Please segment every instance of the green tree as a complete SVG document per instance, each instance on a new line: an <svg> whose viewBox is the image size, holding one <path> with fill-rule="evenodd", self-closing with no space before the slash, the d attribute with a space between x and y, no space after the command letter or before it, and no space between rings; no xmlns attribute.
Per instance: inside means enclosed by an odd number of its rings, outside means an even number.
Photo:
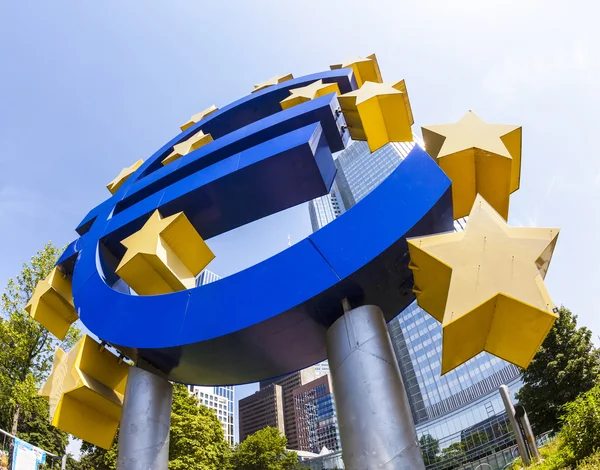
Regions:
<svg viewBox="0 0 600 470"><path fill-rule="evenodd" d="M43 397L35 396L28 401L21 411L20 421L18 435L23 440L50 452L59 455L63 454L68 444L68 434L52 426L49 421L49 407L48 400Z"/></svg>
<svg viewBox="0 0 600 470"><path fill-rule="evenodd" d="M440 463L439 469L451 469L459 466L466 458L465 447L462 442L456 442L445 448L442 449L439 461Z"/></svg>
<svg viewBox="0 0 600 470"><path fill-rule="evenodd" d="M518 393L517 398L525 408L534 431L538 433L559 429L560 418L564 413L563 405L575 399L578 395L591 389L597 381L600 373L600 356L598 350L594 348L591 339L591 331L585 327L577 327L577 316L572 314L570 310L562 306L559 310L559 317L528 368L523 373L524 385Z"/></svg>
<svg viewBox="0 0 600 470"><path fill-rule="evenodd" d="M231 457L231 466L233 470L290 470L296 468L298 464L298 457L296 453L291 451L286 451L287 440L286 437L281 435L277 429L270 427L266 427L249 436L237 446Z"/></svg>
<svg viewBox="0 0 600 470"><path fill-rule="evenodd" d="M600 382L587 392L579 396L578 398L564 406L564 414L561 419L563 426L561 433L564 445L571 450L574 461L579 461L589 456L600 449Z"/></svg>
<svg viewBox="0 0 600 470"><path fill-rule="evenodd" d="M180 384L174 384L169 447L169 470L223 470L227 469L230 448L224 437L222 426L214 411L199 403L197 398L189 394L186 387ZM114 444L108 451L85 442L81 445L82 455L78 466L72 467L78 470L115 470L118 454L118 434Z"/></svg>
<svg viewBox="0 0 600 470"><path fill-rule="evenodd" d="M439 441L429 434L425 434L419 439L419 443L425 464L431 464L437 461L437 454L440 452Z"/></svg>
<svg viewBox="0 0 600 470"><path fill-rule="evenodd" d="M173 403L171 418L169 457L169 470L221 470L226 468L230 450L228 444L225 440L223 430L215 412L203 405L199 405L197 398L189 394L187 388L180 384L174 384Z"/></svg>
<svg viewBox="0 0 600 470"><path fill-rule="evenodd" d="M64 342L60 343L44 328L30 317L24 309L38 282L46 277L53 267L61 251L50 242L24 265L20 274L15 279L9 279L0 303L0 372L0 401L2 405L2 411L0 415L0 426L38 446L54 452L63 452L67 442L66 434L60 432L48 424L48 408L37 395L37 391L51 370L55 348L59 345L65 349L69 349L80 335L78 328L71 328Z"/></svg>
<svg viewBox="0 0 600 470"><path fill-rule="evenodd" d="M484 431L477 431L469 434L463 441L465 451L468 459L470 460L494 452L494 444L490 442L490 436Z"/></svg>
<svg viewBox="0 0 600 470"><path fill-rule="evenodd" d="M107 450L101 448L84 441L81 446L81 456L79 462L72 462L71 465L73 470L115 470L116 466L118 449L118 434L111 448Z"/></svg>

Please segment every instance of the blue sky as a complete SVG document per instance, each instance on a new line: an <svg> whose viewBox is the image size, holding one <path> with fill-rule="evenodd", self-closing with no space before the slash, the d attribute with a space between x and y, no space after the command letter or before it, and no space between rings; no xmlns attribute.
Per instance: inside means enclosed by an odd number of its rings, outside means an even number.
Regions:
<svg viewBox="0 0 600 470"><path fill-rule="evenodd" d="M563 228L546 283L555 302L570 307L597 337L600 333L596 291L600 283L598 242L600 186L600 160L597 149L600 70L600 36L596 22L600 7L592 2L455 0L448 1L224 1L218 2L146 0L88 2L76 1L0 3L0 286L19 271L22 264L49 239L60 246L75 238L74 229L86 212L109 196L105 186L125 166L148 156L178 132L179 126L195 113L213 104L221 107L251 91L253 84L277 74L292 73L297 76L318 71L349 57L377 52L384 80L406 79L416 126L457 121L470 108L487 121L523 125L522 188L512 196L510 222L515 225L556 226ZM209 269L227 276L287 247L288 233L294 243L310 233L307 208L303 205L209 241L217 257Z"/></svg>

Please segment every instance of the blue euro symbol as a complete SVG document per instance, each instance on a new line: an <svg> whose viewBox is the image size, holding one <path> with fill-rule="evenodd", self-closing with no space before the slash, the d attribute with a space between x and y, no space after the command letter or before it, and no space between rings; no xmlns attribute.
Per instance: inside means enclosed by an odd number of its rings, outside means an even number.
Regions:
<svg viewBox="0 0 600 470"><path fill-rule="evenodd" d="M58 263L72 276L74 303L82 321L91 332L133 358L158 368L176 382L207 384L237 384L269 378L304 368L326 358L325 341L327 328L343 314L341 303L345 297L352 305L377 304L388 321L414 300L406 237L452 230L453 224L450 181L425 151L416 146L389 177L360 202L331 223L286 250L250 268L207 285L173 293L154 296L133 296L113 272L126 249L119 242L139 229L157 208L164 217L183 211L204 240L250 222L328 193L337 173L332 154L344 149L349 137L335 93L281 111L280 101L289 96L289 91L321 79L326 83L336 82L342 94L357 88L351 69L338 69L297 78L259 91L213 113L177 136L148 159L109 199L92 210L76 229L80 237L69 246ZM214 141L163 167L162 162L175 145L201 130L211 134Z"/></svg>

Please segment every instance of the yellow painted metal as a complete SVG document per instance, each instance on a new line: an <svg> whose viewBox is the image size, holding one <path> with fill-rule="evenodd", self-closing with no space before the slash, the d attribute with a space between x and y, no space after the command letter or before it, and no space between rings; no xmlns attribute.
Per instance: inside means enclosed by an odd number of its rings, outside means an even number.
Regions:
<svg viewBox="0 0 600 470"><path fill-rule="evenodd" d="M180 127L182 131L184 131L193 125L199 122L206 117L219 109L214 104L199 113L193 115L190 120L185 123Z"/></svg>
<svg viewBox="0 0 600 470"><path fill-rule="evenodd" d="M523 228L509 227L506 222L481 195L477 195L464 232L449 233L408 240L411 261L409 267L413 271L417 301L422 308L442 323L443 335L442 374L448 372L481 352L486 351L524 368L528 366L558 316L553 311L554 305L543 283L560 230L555 228Z"/></svg>
<svg viewBox="0 0 600 470"><path fill-rule="evenodd" d="M290 96L280 102L282 109L287 109L297 105L328 94L333 93L340 94L338 83L330 83L324 84L322 80L318 80L306 86L290 90Z"/></svg>
<svg viewBox="0 0 600 470"><path fill-rule="evenodd" d="M213 141L211 134L204 134L200 129L198 132L185 141L178 144L174 145L172 153L162 160L162 164L166 165L199 148Z"/></svg>
<svg viewBox="0 0 600 470"><path fill-rule="evenodd" d="M143 164L143 160L141 159L130 166L122 169L118 176L114 179L107 185L107 189L112 193L110 194L115 194L116 192L129 177Z"/></svg>
<svg viewBox="0 0 600 470"><path fill-rule="evenodd" d="M452 181L454 215L456 219L466 216L469 212L478 193L482 195L504 218L508 218L510 194L519 188L521 163L521 140L522 130L520 126L496 124L488 124L471 111L454 124L437 125L421 127L427 152L434 158Z"/></svg>
<svg viewBox="0 0 600 470"><path fill-rule="evenodd" d="M362 87L365 82L369 81L379 83L383 82L377 59L375 54L364 57L355 57L339 64L334 64L330 66L331 70L343 68L352 68L356 80L358 88Z"/></svg>
<svg viewBox="0 0 600 470"><path fill-rule="evenodd" d="M116 273L139 295L157 295L191 288L196 286L196 276L214 259L214 255L208 246L189 221L183 212L164 218L160 214L157 209L140 230L121 242L128 249L117 268Z"/></svg>
<svg viewBox="0 0 600 470"><path fill-rule="evenodd" d="M378 83L366 81L360 89L340 96L339 100L352 140L367 140L371 153L389 142L408 141L413 141L411 126L414 122L404 80L394 83Z"/></svg>
<svg viewBox="0 0 600 470"><path fill-rule="evenodd" d="M49 399L50 419L52 425L79 438L106 449L111 448L120 420L129 366L107 350L101 348L99 344L86 334L67 354L59 347L55 354L53 369L51 374L38 394Z"/></svg>
<svg viewBox="0 0 600 470"><path fill-rule="evenodd" d="M287 74L282 76L276 75L264 81L254 85L254 90L253 88L252 93L256 92L271 86L290 80L294 78L292 74Z"/></svg>
<svg viewBox="0 0 600 470"><path fill-rule="evenodd" d="M79 318L73 304L71 280L65 276L56 266L50 273L46 279L38 283L34 292L25 309L32 317L60 340L64 339L71 324Z"/></svg>

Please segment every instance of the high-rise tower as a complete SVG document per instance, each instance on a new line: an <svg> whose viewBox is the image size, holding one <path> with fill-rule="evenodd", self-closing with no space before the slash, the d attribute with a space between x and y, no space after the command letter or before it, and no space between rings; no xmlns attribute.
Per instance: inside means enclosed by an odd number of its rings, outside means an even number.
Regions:
<svg viewBox="0 0 600 470"><path fill-rule="evenodd" d="M302 370L276 378L263 381L260 382L260 392L272 385L281 386L283 395L283 406L284 428L288 443L288 448L293 450L298 449L298 432L295 414L294 396L293 393L295 389L304 385L314 380L317 376L315 366L313 366Z"/></svg>

